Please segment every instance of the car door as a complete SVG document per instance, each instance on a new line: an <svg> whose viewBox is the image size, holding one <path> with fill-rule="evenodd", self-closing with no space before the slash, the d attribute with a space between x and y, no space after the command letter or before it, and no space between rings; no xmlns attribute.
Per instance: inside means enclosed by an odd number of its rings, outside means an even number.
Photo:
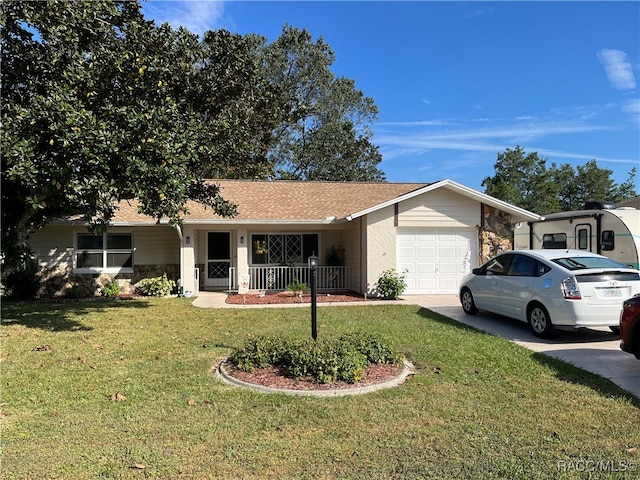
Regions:
<svg viewBox="0 0 640 480"><path fill-rule="evenodd" d="M494 258L484 265L474 279L471 289L476 306L480 309L496 313L502 313L502 307L500 302L500 298L503 278L504 278L508 269L512 254L504 254Z"/></svg>
<svg viewBox="0 0 640 480"><path fill-rule="evenodd" d="M533 292L534 285L537 274L536 263L535 259L526 255L518 254L514 254L505 275L501 279L500 297L501 309L501 313L508 317L526 321L526 305Z"/></svg>

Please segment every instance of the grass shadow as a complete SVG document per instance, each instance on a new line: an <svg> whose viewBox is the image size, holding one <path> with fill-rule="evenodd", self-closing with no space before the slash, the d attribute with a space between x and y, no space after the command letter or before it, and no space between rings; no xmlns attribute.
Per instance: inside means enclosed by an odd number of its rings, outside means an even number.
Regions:
<svg viewBox="0 0 640 480"><path fill-rule="evenodd" d="M106 299L98 298L96 299L61 300L23 302L3 302L1 310L2 316L2 324L6 326L15 325L21 325L28 328L52 331L89 331L93 329L77 320L77 318L90 313L114 307L125 309L139 309L148 307L148 302L143 300L119 299Z"/></svg>
<svg viewBox="0 0 640 480"><path fill-rule="evenodd" d="M605 396L614 397L627 401L637 408L640 408L640 399L634 395L603 376L587 371L570 363L542 352L537 352L531 351L530 358L553 371L556 377L562 381L589 387L601 395ZM469 325L457 321L446 316L425 308L421 308L417 313L423 318L457 328L463 331L470 332L481 335L489 335L494 337L503 338L493 333L484 331ZM506 337L505 341L510 341Z"/></svg>
<svg viewBox="0 0 640 480"><path fill-rule="evenodd" d="M557 378L565 382L586 386L594 390L604 396L610 396L628 400L635 408L640 408L640 399L617 385L610 380L599 375L589 372L562 360L539 352L531 354L531 358L554 371Z"/></svg>

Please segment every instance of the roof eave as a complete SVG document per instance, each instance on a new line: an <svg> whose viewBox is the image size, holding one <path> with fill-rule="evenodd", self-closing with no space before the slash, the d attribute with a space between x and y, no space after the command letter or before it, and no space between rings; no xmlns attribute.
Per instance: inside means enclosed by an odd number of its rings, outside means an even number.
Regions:
<svg viewBox="0 0 640 480"><path fill-rule="evenodd" d="M343 223L347 220L343 219L338 219L335 217L329 217L324 219L232 219L185 219L182 224L189 225L218 225L222 224L226 225L230 224L237 225L253 225L257 224L282 225L323 225Z"/></svg>

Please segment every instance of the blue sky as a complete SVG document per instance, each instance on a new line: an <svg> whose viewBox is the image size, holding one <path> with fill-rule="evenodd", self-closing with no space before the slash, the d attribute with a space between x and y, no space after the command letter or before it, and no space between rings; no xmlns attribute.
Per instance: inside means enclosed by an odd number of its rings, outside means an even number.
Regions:
<svg viewBox="0 0 640 480"><path fill-rule="evenodd" d="M280 1L169 1L151 0L142 4L145 18L183 26L195 33L221 28L242 34L257 33L275 41L285 24L308 30L315 38L322 37L336 53L333 73L355 80L356 87L375 100L380 112L373 126L375 142L384 157L380 167L391 182L431 182L449 178L483 192L482 179L493 175L498 153L521 144L527 153L536 152L550 163L579 166L595 158L601 168L612 169L615 182L625 181L631 168L640 166L640 2L552 2L488 2ZM636 191L640 193L640 171L636 178Z"/></svg>

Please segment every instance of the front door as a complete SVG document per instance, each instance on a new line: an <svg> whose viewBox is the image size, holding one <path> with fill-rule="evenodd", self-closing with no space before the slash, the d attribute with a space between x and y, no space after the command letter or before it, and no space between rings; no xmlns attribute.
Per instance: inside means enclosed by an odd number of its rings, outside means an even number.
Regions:
<svg viewBox="0 0 640 480"><path fill-rule="evenodd" d="M207 261L205 286L215 288L228 287L229 269L231 266L231 255L230 232L207 232Z"/></svg>

